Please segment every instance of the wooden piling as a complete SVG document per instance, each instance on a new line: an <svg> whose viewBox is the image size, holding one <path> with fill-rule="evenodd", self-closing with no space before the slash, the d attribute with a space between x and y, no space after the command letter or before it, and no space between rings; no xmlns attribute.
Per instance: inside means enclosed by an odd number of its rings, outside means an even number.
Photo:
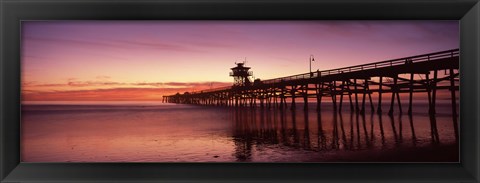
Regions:
<svg viewBox="0 0 480 183"><path fill-rule="evenodd" d="M238 107L238 94L235 94L235 107Z"/></svg>
<svg viewBox="0 0 480 183"><path fill-rule="evenodd" d="M332 92L331 93L332 100L334 109L335 112L337 108L336 97L336 81L333 81L333 86L331 88Z"/></svg>
<svg viewBox="0 0 480 183"><path fill-rule="evenodd" d="M261 90L259 95L260 103L260 107L263 108L264 108L264 96L265 98L263 91L264 90Z"/></svg>
<svg viewBox="0 0 480 183"><path fill-rule="evenodd" d="M379 78L379 93L378 100L377 113L379 113L379 115L382 111L382 88L383 78L381 75Z"/></svg>
<svg viewBox="0 0 480 183"><path fill-rule="evenodd" d="M409 105L408 114L411 115L412 115L412 105L413 95L414 79L414 75L413 71L410 75L410 83L409 98Z"/></svg>
<svg viewBox="0 0 480 183"><path fill-rule="evenodd" d="M284 96L285 91L283 87L281 88L280 99L280 103L279 108L283 109L284 105L284 100L285 94Z"/></svg>
<svg viewBox="0 0 480 183"><path fill-rule="evenodd" d="M401 102L400 96L397 88L396 96L399 109L399 113L402 114L403 112Z"/></svg>
<svg viewBox="0 0 480 183"><path fill-rule="evenodd" d="M374 112L375 110L375 109L372 99L370 89L368 84L368 82L366 86L367 86L368 95L371 108L371 112Z"/></svg>
<svg viewBox="0 0 480 183"><path fill-rule="evenodd" d="M276 89L274 89L274 90L274 97L273 95L274 99L274 108L277 108L278 107L277 96L278 98L277 93Z"/></svg>
<svg viewBox="0 0 480 183"><path fill-rule="evenodd" d="M429 72L425 74L426 78L426 80L425 78L426 82L425 86L427 91L427 95L429 107L429 113L430 117L432 114L432 110L431 108L432 104L431 89L430 85Z"/></svg>
<svg viewBox="0 0 480 183"><path fill-rule="evenodd" d="M296 91L296 86L292 86L291 92L291 96L292 100L291 108L293 111L296 107L295 101L296 93L295 95Z"/></svg>
<svg viewBox="0 0 480 183"><path fill-rule="evenodd" d="M344 90L345 82L343 79L341 86L340 103L339 101L339 112L343 111L342 110L343 100Z"/></svg>
<svg viewBox="0 0 480 183"><path fill-rule="evenodd" d="M321 108L321 104L324 90L325 84L324 82L321 82L321 86L319 91L320 93L318 101L319 100L320 101L319 105L319 109L318 107L319 111Z"/></svg>
<svg viewBox="0 0 480 183"><path fill-rule="evenodd" d="M266 90L267 102L267 109L270 109L271 107L271 95L270 91Z"/></svg>
<svg viewBox="0 0 480 183"><path fill-rule="evenodd" d="M438 82L437 79L438 71L436 70L432 71L434 72L434 76L431 87L432 87L432 104L431 102L432 108L432 114L436 114L436 99L437 83Z"/></svg>
<svg viewBox="0 0 480 183"><path fill-rule="evenodd" d="M451 89L450 87L451 95L451 106L452 112L453 124L455 135L457 141L458 143L458 126L457 117L458 117L457 113L456 104L455 84L454 77L455 79L454 69L450 69L450 81Z"/></svg>
<svg viewBox="0 0 480 183"><path fill-rule="evenodd" d="M304 110L308 110L308 84L305 84L304 87L303 97L304 99Z"/></svg>
<svg viewBox="0 0 480 183"><path fill-rule="evenodd" d="M350 106L350 111L353 112L354 108L353 102L352 99L352 95L351 97L352 93L350 87L350 85L351 81L349 80L345 83L347 83L347 87L346 85L347 88L349 100Z"/></svg>
<svg viewBox="0 0 480 183"><path fill-rule="evenodd" d="M362 107L360 112L363 114L365 113L365 102L367 90L367 79L364 80L363 90L362 103Z"/></svg>
<svg viewBox="0 0 480 183"><path fill-rule="evenodd" d="M321 94L322 95L320 85L320 83L316 83L315 85L316 87L316 91L317 107L317 111L320 111L321 109L321 96L322 98ZM323 87L323 83L322 85L321 87Z"/></svg>
<svg viewBox="0 0 480 183"><path fill-rule="evenodd" d="M354 79L354 85L355 99L355 109L358 113L359 110L358 101L358 96L357 83L357 79Z"/></svg>
<svg viewBox="0 0 480 183"><path fill-rule="evenodd" d="M397 87L397 81L398 75L395 75L393 78L394 82L392 86L391 85L392 95L391 100L390 109L388 113L389 115L393 115L394 109L394 105L395 97L397 90L396 85Z"/></svg>

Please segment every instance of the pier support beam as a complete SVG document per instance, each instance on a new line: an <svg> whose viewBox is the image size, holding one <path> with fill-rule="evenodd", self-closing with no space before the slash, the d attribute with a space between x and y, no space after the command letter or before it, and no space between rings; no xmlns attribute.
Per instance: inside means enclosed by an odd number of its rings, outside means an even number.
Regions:
<svg viewBox="0 0 480 183"><path fill-rule="evenodd" d="M352 93L350 87L350 82L351 84L350 78L347 82L346 80L347 87L346 85L348 94L350 106L350 111L352 112L354 111L354 107L352 99L352 95L351 97Z"/></svg>
<svg viewBox="0 0 480 183"><path fill-rule="evenodd" d="M331 94L332 100L334 111L338 110L337 109L337 103L336 98L337 100L336 93L336 81L333 81L331 85Z"/></svg>
<svg viewBox="0 0 480 183"><path fill-rule="evenodd" d="M399 110L399 113L402 114L403 112L401 103L399 88L397 88L397 92L396 93Z"/></svg>
<svg viewBox="0 0 480 183"><path fill-rule="evenodd" d="M366 85L368 93L369 100L371 108L371 112L374 112L375 110L375 109L371 95L372 91L371 93L369 86L370 87L368 83L368 81L366 81Z"/></svg>
<svg viewBox="0 0 480 183"><path fill-rule="evenodd" d="M276 89L275 88L273 93L274 103L274 108L277 108L278 106L277 98L278 98Z"/></svg>
<svg viewBox="0 0 480 183"><path fill-rule="evenodd" d="M367 89L368 85L367 87L367 79L364 80L363 90L362 103L362 107L360 112L363 114L365 114L365 104Z"/></svg>
<svg viewBox="0 0 480 183"><path fill-rule="evenodd" d="M343 79L341 86L340 103L339 101L339 112L343 111L342 110L343 101L343 97L345 89L344 90L345 82Z"/></svg>
<svg viewBox="0 0 480 183"><path fill-rule="evenodd" d="M398 75L395 75L393 78L393 82L394 82L392 86L391 85L392 95L391 100L390 109L388 113L389 115L393 115L394 109L395 96L397 91L397 85Z"/></svg>
<svg viewBox="0 0 480 183"><path fill-rule="evenodd" d="M271 91L267 90L266 89L267 103L267 108L270 109L271 107L272 100Z"/></svg>
<svg viewBox="0 0 480 183"><path fill-rule="evenodd" d="M450 69L450 81L451 89L450 87L451 95L451 104L452 112L453 124L455 135L457 141L458 143L458 124L457 120L458 114L457 116L456 101L456 96L455 92L456 88L455 89L455 84L454 77L455 79L454 69Z"/></svg>
<svg viewBox="0 0 480 183"><path fill-rule="evenodd" d="M436 101L437 81L438 83L437 79L438 71L436 70L432 71L434 72L434 76L431 87L432 87L432 101L431 106L432 104L431 108L433 116L434 115L436 114Z"/></svg>
<svg viewBox="0 0 480 183"><path fill-rule="evenodd" d="M355 98L355 109L358 113L359 110L358 101L358 96L357 83L357 79L354 79L354 84Z"/></svg>
<svg viewBox="0 0 480 183"><path fill-rule="evenodd" d="M296 107L295 101L296 93L296 86L292 86L291 91L292 104L291 105L291 110L294 110Z"/></svg>
<svg viewBox="0 0 480 183"><path fill-rule="evenodd" d="M413 71L410 75L410 83L409 98L409 105L408 114L411 115L412 115L412 105L413 95L414 79L414 75Z"/></svg>
<svg viewBox="0 0 480 183"><path fill-rule="evenodd" d="M320 111L321 109L321 103L322 95L323 81L322 84L318 83L315 84L316 88L316 93L317 95L316 94L317 104L317 111Z"/></svg>
<svg viewBox="0 0 480 183"><path fill-rule="evenodd" d="M235 96L235 106L238 107L239 105L239 98L237 93Z"/></svg>
<svg viewBox="0 0 480 183"><path fill-rule="evenodd" d="M379 92L378 101L377 112L378 114L382 113L382 88L383 78L381 75L379 78Z"/></svg>
<svg viewBox="0 0 480 183"><path fill-rule="evenodd" d="M429 76L429 72L425 74L426 78L426 80L425 78L426 82L425 87L426 87L428 100L429 106L428 111L429 109L429 115L431 116L433 115L432 112L431 108L432 104L431 90L431 86Z"/></svg>
<svg viewBox="0 0 480 183"><path fill-rule="evenodd" d="M281 89L280 97L280 101L279 108L283 109L284 105L285 91L283 86Z"/></svg>
<svg viewBox="0 0 480 183"><path fill-rule="evenodd" d="M260 90L259 95L260 103L260 107L263 108L264 108L264 104L265 96L263 90Z"/></svg>
<svg viewBox="0 0 480 183"><path fill-rule="evenodd" d="M304 90L303 94L304 102L304 110L308 110L308 83L304 85Z"/></svg>

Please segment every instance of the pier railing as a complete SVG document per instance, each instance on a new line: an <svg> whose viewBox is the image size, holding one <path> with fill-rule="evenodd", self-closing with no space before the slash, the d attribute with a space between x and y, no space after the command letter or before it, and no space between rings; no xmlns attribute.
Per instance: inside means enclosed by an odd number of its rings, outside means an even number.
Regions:
<svg viewBox="0 0 480 183"><path fill-rule="evenodd" d="M449 58L459 56L459 49L452 49L450 50L413 56L395 59L377 62L365 64L346 67L334 69L319 71L315 71L310 73L306 73L295 75L277 78L265 80L261 81L262 84L275 84L290 81L307 79L321 77L330 75L341 74L352 72L356 72L361 71L373 69L383 68L401 65L412 63L416 63L429 61L439 59L445 58ZM232 88L232 86L225 86L227 87L214 88L190 93L192 94L205 93L219 91L227 90Z"/></svg>
<svg viewBox="0 0 480 183"><path fill-rule="evenodd" d="M432 53L407 57L396 59L365 64L353 66L334 69L319 71L312 72L310 73L306 73L290 76L265 80L262 81L263 84L274 84L283 82L288 81L296 80L313 78L331 75L338 74L361 71L365 70L382 68L395 66L402 65L410 63L415 63L428 61L436 59L454 57L459 55L459 49L454 49L438 52Z"/></svg>
<svg viewBox="0 0 480 183"><path fill-rule="evenodd" d="M224 86L226 87L211 88L213 89L200 90L202 91L191 93L193 94L202 93L206 93L210 92L219 91L227 90L232 88L232 86Z"/></svg>

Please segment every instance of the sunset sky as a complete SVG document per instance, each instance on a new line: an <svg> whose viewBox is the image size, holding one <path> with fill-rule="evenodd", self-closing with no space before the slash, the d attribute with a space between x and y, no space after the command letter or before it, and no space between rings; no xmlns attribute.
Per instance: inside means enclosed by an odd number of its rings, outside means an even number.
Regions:
<svg viewBox="0 0 480 183"><path fill-rule="evenodd" d="M458 21L24 21L22 25L22 96L24 101L116 101L161 100L162 95L231 85L233 80L228 74L234 63L243 61L246 56L247 66L252 67L255 78L267 79L309 72L309 57L312 53L316 59L312 64L312 70L323 70L451 49L459 47L459 30Z"/></svg>

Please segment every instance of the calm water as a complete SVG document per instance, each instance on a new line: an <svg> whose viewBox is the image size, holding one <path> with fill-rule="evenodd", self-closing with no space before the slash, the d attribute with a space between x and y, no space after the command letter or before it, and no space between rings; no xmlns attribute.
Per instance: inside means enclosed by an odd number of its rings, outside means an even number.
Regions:
<svg viewBox="0 0 480 183"><path fill-rule="evenodd" d="M367 111L365 115L351 113L346 106L341 114L334 113L329 104L324 104L321 112L316 112L314 103L307 112L300 108L294 111L275 109L227 108L169 104L118 104L114 103L101 105L84 104L68 105L59 103L50 105L38 104L30 104L22 106L22 161L27 162L213 162L235 162L239 161L256 162L302 162L313 161L317 162L338 161L403 161L402 155L416 156L434 151L436 155L424 161L456 161L458 157L441 157L445 150L458 154L449 104L437 104L437 116L432 120L427 114L427 106L423 104L415 105L413 116L395 114L391 117L385 114L389 107L385 106L383 116ZM432 130L432 121L437 126Z"/></svg>

